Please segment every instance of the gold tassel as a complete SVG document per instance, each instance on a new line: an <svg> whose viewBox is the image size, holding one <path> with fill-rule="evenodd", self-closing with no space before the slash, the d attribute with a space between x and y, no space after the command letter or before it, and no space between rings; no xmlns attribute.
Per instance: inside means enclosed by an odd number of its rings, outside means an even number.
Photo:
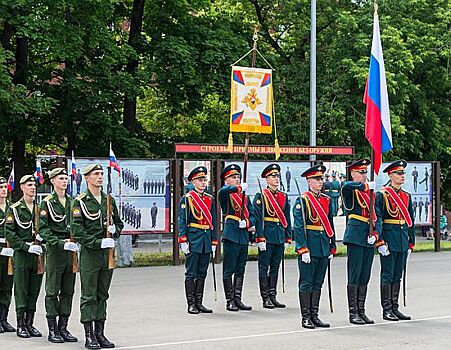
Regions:
<svg viewBox="0 0 451 350"><path fill-rule="evenodd" d="M228 144L228 151L231 153L233 153L233 137L232 132L229 133Z"/></svg>
<svg viewBox="0 0 451 350"><path fill-rule="evenodd" d="M277 138L275 138L275 159L278 160L280 156L280 148L279 143Z"/></svg>

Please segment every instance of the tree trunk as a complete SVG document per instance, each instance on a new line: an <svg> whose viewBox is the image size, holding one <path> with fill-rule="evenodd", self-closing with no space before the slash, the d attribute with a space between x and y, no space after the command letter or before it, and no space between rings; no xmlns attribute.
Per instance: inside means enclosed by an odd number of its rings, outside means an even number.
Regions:
<svg viewBox="0 0 451 350"><path fill-rule="evenodd" d="M12 157L14 167L15 175L15 188L12 199L17 200L21 195L19 183L20 179L25 173L25 136L23 132L14 134L13 138ZM16 84L26 85L28 58L28 38L22 37L16 37L16 50L15 55L16 65L15 74L13 79L13 83ZM22 124L26 124L24 120Z"/></svg>
<svg viewBox="0 0 451 350"><path fill-rule="evenodd" d="M144 6L145 0L134 0L131 18L129 38L129 45L134 48L134 49L138 55L141 50L139 40L142 29ZM124 111L123 124L126 129L132 133L134 133L136 128L136 104L137 97L133 92L132 96L126 96L124 103ZM127 70L130 74L134 75L138 67L138 60L130 56L127 66Z"/></svg>

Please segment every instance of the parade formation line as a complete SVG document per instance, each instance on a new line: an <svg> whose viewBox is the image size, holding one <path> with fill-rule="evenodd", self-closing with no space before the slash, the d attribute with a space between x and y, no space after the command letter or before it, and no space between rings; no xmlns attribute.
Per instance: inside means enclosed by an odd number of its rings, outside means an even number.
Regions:
<svg viewBox="0 0 451 350"><path fill-rule="evenodd" d="M305 333L309 333L312 335L317 332L321 331L322 332L346 329L358 328L360 329L368 327L374 327L388 325L396 326L408 323L433 321L445 319L451 319L451 315L424 318L395 322L388 321L372 324L368 324L363 327L360 325L349 325L326 328L318 328L314 330L304 329L295 330L291 331L266 333L237 336L223 337L192 340L162 343L142 345L119 347L115 348L118 350L133 349L140 349L160 347L205 343L223 341L258 338L265 337L280 336Z"/></svg>

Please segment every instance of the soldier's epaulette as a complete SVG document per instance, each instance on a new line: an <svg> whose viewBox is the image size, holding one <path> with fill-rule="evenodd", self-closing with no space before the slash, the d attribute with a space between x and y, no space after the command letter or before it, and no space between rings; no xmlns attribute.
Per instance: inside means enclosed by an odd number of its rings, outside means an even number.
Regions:
<svg viewBox="0 0 451 350"><path fill-rule="evenodd" d="M204 192L204 195L211 198L213 197L211 194Z"/></svg>
<svg viewBox="0 0 451 350"><path fill-rule="evenodd" d="M44 198L43 201L47 201L46 202L50 200L50 198L51 200L53 196L51 195L53 194L50 194Z"/></svg>
<svg viewBox="0 0 451 350"><path fill-rule="evenodd" d="M16 202L9 207L11 208L15 208L20 205L20 201L18 201Z"/></svg>
<svg viewBox="0 0 451 350"><path fill-rule="evenodd" d="M75 199L79 201L85 197L86 195L86 193L82 193L78 195Z"/></svg>
<svg viewBox="0 0 451 350"><path fill-rule="evenodd" d="M323 193L321 193L320 192L321 196L331 199L329 198L331 197Z"/></svg>

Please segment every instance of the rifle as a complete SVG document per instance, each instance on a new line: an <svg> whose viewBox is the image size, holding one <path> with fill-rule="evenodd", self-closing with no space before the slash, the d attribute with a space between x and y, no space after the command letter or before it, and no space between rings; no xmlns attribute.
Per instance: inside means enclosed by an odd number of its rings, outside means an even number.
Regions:
<svg viewBox="0 0 451 350"><path fill-rule="evenodd" d="M332 291L331 274L331 262L329 258L328 260L328 288L329 300L330 312L333 313L333 308Z"/></svg>
<svg viewBox="0 0 451 350"><path fill-rule="evenodd" d="M112 190L111 179L111 166L108 166L107 188L107 208L106 229L106 238L112 238L111 234L108 230L109 227L111 222L111 194ZM115 269L116 265L115 259L114 256L114 248L108 248L108 267L110 270Z"/></svg>
<svg viewBox="0 0 451 350"><path fill-rule="evenodd" d="M13 276L13 268L12 261L12 257L8 257L8 265L7 274L11 276L12 274ZM10 248L11 247L8 241L7 243L7 248Z"/></svg>
<svg viewBox="0 0 451 350"><path fill-rule="evenodd" d="M214 300L216 301L218 300L217 293L216 275L214 263L214 255L212 250L211 255L211 263L213 275L213 279L214 295Z"/></svg>
<svg viewBox="0 0 451 350"><path fill-rule="evenodd" d="M36 195L35 198L33 202L34 210L34 215L33 219L34 221L33 225L34 237L34 244L37 245L41 245L41 242L37 239L38 233L38 207L36 201ZM37 274L41 276L44 272L44 268L43 264L42 255L38 255L37 258Z"/></svg>
<svg viewBox="0 0 451 350"><path fill-rule="evenodd" d="M406 260L403 271L403 304L405 308L406 306L406 282L407 264L407 260Z"/></svg>
<svg viewBox="0 0 451 350"><path fill-rule="evenodd" d="M74 239L72 230L73 218L72 214L73 208L73 190L74 174L71 174L71 178L70 187L71 191L70 192L70 206L69 227L69 238L71 242L74 242ZM72 271L73 273L77 273L79 270L78 253L76 252L72 252L72 262L73 266Z"/></svg>

